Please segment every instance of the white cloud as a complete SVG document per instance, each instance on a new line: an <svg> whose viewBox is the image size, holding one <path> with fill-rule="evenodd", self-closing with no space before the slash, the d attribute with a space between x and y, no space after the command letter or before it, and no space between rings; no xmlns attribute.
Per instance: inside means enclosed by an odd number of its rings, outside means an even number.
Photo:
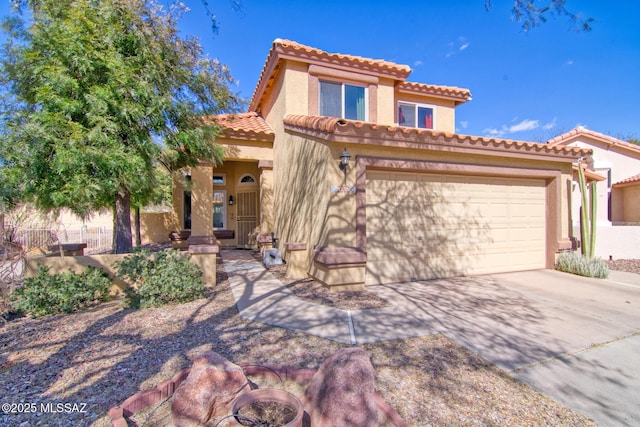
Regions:
<svg viewBox="0 0 640 427"><path fill-rule="evenodd" d="M572 60L568 60L566 63L566 65L573 65L574 63L574 61Z"/></svg>
<svg viewBox="0 0 640 427"><path fill-rule="evenodd" d="M464 36L459 36L455 42L450 42L447 44L448 48L448 51L444 57L449 58L460 52L466 50L470 44Z"/></svg>
<svg viewBox="0 0 640 427"><path fill-rule="evenodd" d="M548 123L543 126L543 129L548 130L552 129L553 128L557 125L557 117L554 117L552 121Z"/></svg>
<svg viewBox="0 0 640 427"><path fill-rule="evenodd" d="M490 136L497 137L502 137L506 135L521 132L533 130L539 128L540 124L539 120L525 119L517 123L509 126L503 124L500 129L494 128L488 128L484 129L483 133Z"/></svg>
<svg viewBox="0 0 640 427"><path fill-rule="evenodd" d="M413 67L418 67L422 65L423 65L423 61L419 60L416 60L413 65L415 66Z"/></svg>
<svg viewBox="0 0 640 427"><path fill-rule="evenodd" d="M460 121L460 127L463 129L467 129L468 127L468 121Z"/></svg>
<svg viewBox="0 0 640 427"><path fill-rule="evenodd" d="M513 133L531 130L535 129L539 127L539 120L532 120L526 119L514 125L513 125L508 129L509 133Z"/></svg>
<svg viewBox="0 0 640 427"><path fill-rule="evenodd" d="M502 131L495 128L491 129L491 128L484 129L483 132L486 135L497 137L502 137L506 132L503 127Z"/></svg>

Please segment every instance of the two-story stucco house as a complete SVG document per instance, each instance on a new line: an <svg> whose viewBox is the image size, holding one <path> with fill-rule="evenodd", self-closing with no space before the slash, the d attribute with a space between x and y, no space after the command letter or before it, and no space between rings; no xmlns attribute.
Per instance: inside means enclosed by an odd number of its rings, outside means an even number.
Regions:
<svg viewBox="0 0 640 427"><path fill-rule="evenodd" d="M174 183L174 216L180 228L190 228L193 236L216 236L220 246L247 246L252 232L275 233L291 275L310 275L328 285L342 290L372 284L553 267L557 252L571 247L569 192L573 161L590 154L590 150L559 145L540 144L455 134L455 108L472 98L468 89L409 82L410 67L386 61L328 52L278 38L272 45L247 113L214 117L224 130L216 142L225 148L225 163L218 168L204 161Z"/></svg>

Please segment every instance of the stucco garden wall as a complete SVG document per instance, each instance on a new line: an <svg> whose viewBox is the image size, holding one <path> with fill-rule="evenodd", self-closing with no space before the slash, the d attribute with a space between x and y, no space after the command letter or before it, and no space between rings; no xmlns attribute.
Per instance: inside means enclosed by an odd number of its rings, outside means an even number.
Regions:
<svg viewBox="0 0 640 427"><path fill-rule="evenodd" d="M105 271L113 281L112 293L118 293L123 291L126 285L121 279L117 277L117 270L116 263L122 260L128 254L107 254L103 255L77 256L51 257L33 257L28 259L25 274L26 277L32 277L38 273L38 266L50 267L50 273L62 273L70 271L81 273L89 266L99 268ZM216 284L216 253L193 253L190 258L191 263L197 265L202 269L204 282L208 284ZM183 252L185 257L187 253Z"/></svg>
<svg viewBox="0 0 640 427"><path fill-rule="evenodd" d="M640 225L632 226L617 226L598 226L596 232L596 243L595 256L607 259L640 259ZM575 236L580 236L580 231L579 227L574 227Z"/></svg>

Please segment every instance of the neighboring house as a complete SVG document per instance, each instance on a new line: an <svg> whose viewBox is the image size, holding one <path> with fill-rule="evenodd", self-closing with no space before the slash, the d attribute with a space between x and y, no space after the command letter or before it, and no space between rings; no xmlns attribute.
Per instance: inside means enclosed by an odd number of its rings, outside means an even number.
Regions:
<svg viewBox="0 0 640 427"><path fill-rule="evenodd" d="M617 139L582 127L579 127L548 141L549 145L592 149L593 153L587 168L601 177L597 185L598 193L596 255L607 258L640 258L640 146ZM579 211L581 203L579 187L574 182L571 196L572 202L572 222L577 237L580 220Z"/></svg>
<svg viewBox="0 0 640 427"><path fill-rule="evenodd" d="M293 42L277 39L269 53L247 113L213 117L224 130L216 142L225 148L225 163L218 168L204 162L174 180L174 224L191 229L192 238L210 240L214 234L222 246L248 246L256 232L275 233L290 271L303 275L308 274L330 286L345 289L363 285L553 267L557 252L571 248L568 190L572 175L572 163L592 153L585 149L455 134L455 107L472 100L468 89L405 81L412 70L406 65L349 55L329 53Z"/></svg>

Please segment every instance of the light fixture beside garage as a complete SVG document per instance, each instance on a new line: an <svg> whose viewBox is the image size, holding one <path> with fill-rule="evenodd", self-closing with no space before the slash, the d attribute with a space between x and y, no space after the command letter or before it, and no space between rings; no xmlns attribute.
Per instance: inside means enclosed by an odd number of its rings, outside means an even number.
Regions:
<svg viewBox="0 0 640 427"><path fill-rule="evenodd" d="M347 151L346 146L340 157L339 167L344 173L346 178L347 171L347 167L351 157L350 153Z"/></svg>

